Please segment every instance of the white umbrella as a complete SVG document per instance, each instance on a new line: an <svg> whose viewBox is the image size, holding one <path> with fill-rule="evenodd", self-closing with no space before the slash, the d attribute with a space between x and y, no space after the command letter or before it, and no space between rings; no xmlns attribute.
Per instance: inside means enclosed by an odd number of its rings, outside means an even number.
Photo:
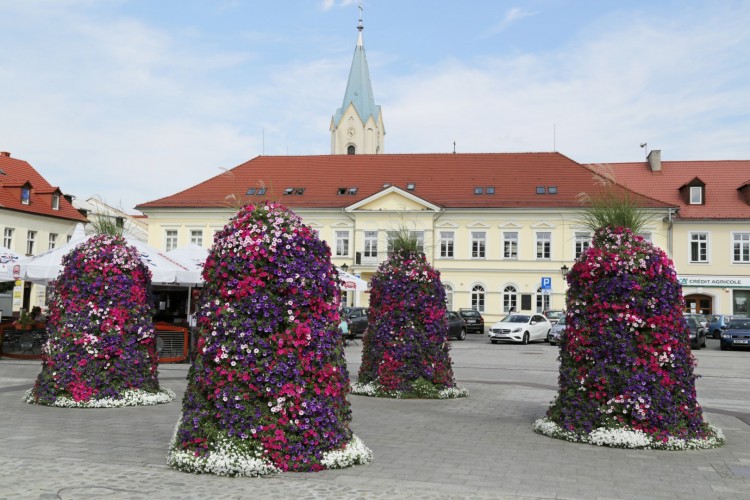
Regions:
<svg viewBox="0 0 750 500"><path fill-rule="evenodd" d="M69 243L60 247L32 257L21 263L20 279L44 285L57 278L62 270L62 259L79 244L94 236L85 236L81 225L78 225ZM178 262L159 251L138 240L125 236L126 242L138 250L141 261L148 267L152 274L152 284L175 284L178 271L188 271L187 267Z"/></svg>
<svg viewBox="0 0 750 500"><path fill-rule="evenodd" d="M208 250L194 243L191 243L185 246L176 248L168 252L167 255L187 267L187 271L181 271L177 273L177 283L184 284L198 285L204 283L202 275L203 268L208 254Z"/></svg>
<svg viewBox="0 0 750 500"><path fill-rule="evenodd" d="M339 277L342 282L341 288L347 290L362 291L366 291L368 288L368 282L360 278L350 274L338 268Z"/></svg>
<svg viewBox="0 0 750 500"><path fill-rule="evenodd" d="M17 279L20 272L20 263L26 259L26 258L9 249L4 248L0 248L0 282L13 281Z"/></svg>

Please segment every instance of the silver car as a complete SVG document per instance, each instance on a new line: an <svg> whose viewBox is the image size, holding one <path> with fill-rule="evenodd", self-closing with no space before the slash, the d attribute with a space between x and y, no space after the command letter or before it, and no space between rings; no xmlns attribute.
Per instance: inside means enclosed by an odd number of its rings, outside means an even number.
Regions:
<svg viewBox="0 0 750 500"><path fill-rule="evenodd" d="M555 345L561 342L561 336L566 327L566 317L562 316L552 327L547 337L548 342L552 345Z"/></svg>

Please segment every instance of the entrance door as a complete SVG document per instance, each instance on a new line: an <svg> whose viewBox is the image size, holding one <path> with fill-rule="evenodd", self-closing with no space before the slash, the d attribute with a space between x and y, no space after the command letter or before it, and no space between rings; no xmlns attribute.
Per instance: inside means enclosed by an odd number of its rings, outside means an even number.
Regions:
<svg viewBox="0 0 750 500"><path fill-rule="evenodd" d="M712 314L712 297L706 295L694 294L685 297L685 312L708 315Z"/></svg>

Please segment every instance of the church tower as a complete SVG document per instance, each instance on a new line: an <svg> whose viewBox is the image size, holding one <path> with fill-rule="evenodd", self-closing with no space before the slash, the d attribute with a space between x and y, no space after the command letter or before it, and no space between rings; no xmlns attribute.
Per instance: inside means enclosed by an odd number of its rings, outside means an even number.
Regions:
<svg viewBox="0 0 750 500"><path fill-rule="evenodd" d="M365 52L363 41L362 5L360 9L358 28L358 37L342 106L338 108L332 118L330 126L331 136L331 154L383 154L385 133L380 106L375 104Z"/></svg>

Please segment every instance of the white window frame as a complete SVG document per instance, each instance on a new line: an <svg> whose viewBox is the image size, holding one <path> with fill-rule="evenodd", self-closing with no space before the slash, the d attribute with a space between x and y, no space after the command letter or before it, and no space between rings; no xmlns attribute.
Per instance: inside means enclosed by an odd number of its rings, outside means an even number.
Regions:
<svg viewBox="0 0 750 500"><path fill-rule="evenodd" d="M440 258L446 259L450 259L454 258L455 242L455 231L440 231L440 253L439 251Z"/></svg>
<svg viewBox="0 0 750 500"><path fill-rule="evenodd" d="M24 205L29 205L30 203L30 197L31 189L28 187L22 187L21 194L21 203Z"/></svg>
<svg viewBox="0 0 750 500"><path fill-rule="evenodd" d="M33 255L34 248L37 231L28 230L27 232L27 236L26 255Z"/></svg>
<svg viewBox="0 0 750 500"><path fill-rule="evenodd" d="M476 284L472 286L471 295L471 307L481 313L485 312L486 295L486 291L485 287L481 284Z"/></svg>
<svg viewBox="0 0 750 500"><path fill-rule="evenodd" d="M335 250L335 256L340 257L350 257L350 230L336 230L335 233L335 241L336 245Z"/></svg>
<svg viewBox="0 0 750 500"><path fill-rule="evenodd" d="M58 235L57 233L49 233L48 246L48 250L52 250L56 248L56 244Z"/></svg>
<svg viewBox="0 0 750 500"><path fill-rule="evenodd" d="M508 313L512 310L515 312L518 312L518 289L514 285L510 284L511 285L506 285L503 289L503 312Z"/></svg>
<svg viewBox="0 0 750 500"><path fill-rule="evenodd" d="M709 263L710 238L708 232L702 231L697 231L695 232L689 232L689 239L688 258L690 263ZM696 250L699 258L694 258L694 247Z"/></svg>
<svg viewBox="0 0 750 500"><path fill-rule="evenodd" d="M454 296L454 290L452 284L443 283L443 287L445 291L445 295L446 309L449 310L453 310Z"/></svg>
<svg viewBox="0 0 750 500"><path fill-rule="evenodd" d="M733 264L750 264L750 232L734 232L732 235L732 239L731 256Z"/></svg>
<svg viewBox="0 0 750 500"><path fill-rule="evenodd" d="M487 235L486 231L471 231L471 259L485 259L487 251Z"/></svg>
<svg viewBox="0 0 750 500"><path fill-rule="evenodd" d="M519 231L507 231L503 233L503 259L508 260L518 260L519 244Z"/></svg>
<svg viewBox="0 0 750 500"><path fill-rule="evenodd" d="M551 253L552 233L549 231L536 231L536 260L551 260Z"/></svg>
<svg viewBox="0 0 750 500"><path fill-rule="evenodd" d="M378 255L378 237L379 239L378 231L364 231L364 257L369 258L376 258Z"/></svg>
<svg viewBox="0 0 750 500"><path fill-rule="evenodd" d="M689 186L690 205L699 205L703 203L703 186Z"/></svg>
<svg viewBox="0 0 750 500"><path fill-rule="evenodd" d="M586 251L591 246L591 242L592 238L591 233L587 232L579 231L575 232L574 245L573 252L575 260Z"/></svg>
<svg viewBox="0 0 750 500"><path fill-rule="evenodd" d="M168 252L176 248L177 249L179 232L178 229L170 228L164 230L164 247L166 252Z"/></svg>
<svg viewBox="0 0 750 500"><path fill-rule="evenodd" d="M3 243L4 247L8 249L12 249L13 241L14 228L11 228L8 227L4 228L4 234Z"/></svg>
<svg viewBox="0 0 750 500"><path fill-rule="evenodd" d="M543 314L546 310L550 309L550 295L543 292L540 286L536 293L536 313Z"/></svg>
<svg viewBox="0 0 750 500"><path fill-rule="evenodd" d="M60 206L60 198L59 194L53 194L52 197L51 206L52 210L56 210L55 211L59 210Z"/></svg>
<svg viewBox="0 0 750 500"><path fill-rule="evenodd" d="M190 243L203 247L203 233L204 233L203 229L190 229Z"/></svg>

